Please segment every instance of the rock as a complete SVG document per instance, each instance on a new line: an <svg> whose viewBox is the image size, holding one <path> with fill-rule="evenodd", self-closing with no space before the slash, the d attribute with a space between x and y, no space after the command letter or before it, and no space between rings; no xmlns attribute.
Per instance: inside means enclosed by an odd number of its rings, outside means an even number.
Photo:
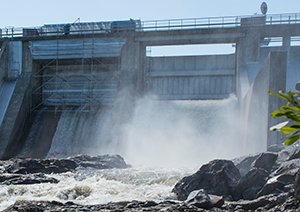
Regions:
<svg viewBox="0 0 300 212"><path fill-rule="evenodd" d="M300 198L300 171L298 171L297 176L296 174L294 189L295 187L295 197L299 202Z"/></svg>
<svg viewBox="0 0 300 212"><path fill-rule="evenodd" d="M14 162L6 168L5 172L8 173L24 174L43 173L47 174L56 173L61 173L69 171L74 170L77 166L76 162L66 159L17 159L12 161Z"/></svg>
<svg viewBox="0 0 300 212"><path fill-rule="evenodd" d="M270 177L274 177L280 175L288 175L295 176L297 174L300 167L300 159L295 159L281 163L279 167L274 171L270 174Z"/></svg>
<svg viewBox="0 0 300 212"><path fill-rule="evenodd" d="M272 152L277 153L281 151L285 148L283 145L284 144L276 144L269 146L267 150L268 152Z"/></svg>
<svg viewBox="0 0 300 212"><path fill-rule="evenodd" d="M210 199L210 198L204 189L199 189L201 190L196 190L191 192L185 201L186 204L189 205L193 205L199 208L209 209L213 207L213 205Z"/></svg>
<svg viewBox="0 0 300 212"><path fill-rule="evenodd" d="M69 158L70 160L74 160L77 164L78 166L86 168L87 167L89 167L98 169L102 169L121 168L127 168L131 166L129 165L127 165L124 160L120 155L110 155L94 156L94 157L86 155L77 155L79 156Z"/></svg>
<svg viewBox="0 0 300 212"><path fill-rule="evenodd" d="M251 155L244 157L242 157L234 160L236 161L235 164L239 171L241 176L243 177L244 176L249 172L252 167L253 162L258 158L260 154L255 154L257 155Z"/></svg>
<svg viewBox="0 0 300 212"><path fill-rule="evenodd" d="M259 168L253 168L243 177L241 179L237 185L235 189L233 197L235 200L242 199L250 200L256 198L257 194L263 187L267 181L268 175L267 171L263 169Z"/></svg>
<svg viewBox="0 0 300 212"><path fill-rule="evenodd" d="M210 194L207 195L210 197L211 204L212 202L213 207L221 208L224 203L225 202L224 197Z"/></svg>
<svg viewBox="0 0 300 212"><path fill-rule="evenodd" d="M276 193L279 194L277 193L282 193L284 189L284 184L281 182L277 180L271 180L273 181L268 181L260 191L258 192L257 197L261 197L262 196Z"/></svg>
<svg viewBox="0 0 300 212"><path fill-rule="evenodd" d="M93 157L86 155L81 155L65 159L11 159L9 162L5 163L2 173L24 174L43 173L47 174L56 173L61 173L70 171L74 171L76 168L81 167L85 168L88 167L99 169L122 168L127 168L129 167L121 156L117 155L109 155L97 156Z"/></svg>
<svg viewBox="0 0 300 212"><path fill-rule="evenodd" d="M7 174L2 174L0 177L0 184L5 185L12 185L25 184L29 184L48 183L59 183L59 180L56 179L52 177L48 177L41 173L39 174L28 174L30 175L15 174L11 175Z"/></svg>
<svg viewBox="0 0 300 212"><path fill-rule="evenodd" d="M276 161L278 157L278 154L276 153L267 152L265 153L261 153L258 158L254 161L252 166L258 168L264 169L268 172L270 172L275 164Z"/></svg>
<svg viewBox="0 0 300 212"><path fill-rule="evenodd" d="M194 174L190 176L185 177L180 181L176 184L172 191L176 194L179 200L185 200L191 192L195 190L204 189L207 193L216 195L221 196L228 196L232 195L232 193L241 177L239 171L235 166L232 161L226 160L215 160L204 165Z"/></svg>
<svg viewBox="0 0 300 212"><path fill-rule="evenodd" d="M289 156L287 160L290 161L291 160L300 158L300 149L295 149L295 151Z"/></svg>
<svg viewBox="0 0 300 212"><path fill-rule="evenodd" d="M292 155L293 155L298 148L293 145L291 146L287 146L283 148L279 153L278 151L278 158L277 160L279 163L287 161L291 156Z"/></svg>
<svg viewBox="0 0 300 212"><path fill-rule="evenodd" d="M253 200L241 200L237 202L228 202L227 205L228 208L238 208L243 210L241 211L252 211L260 209L259 211L265 211L274 207L277 205L281 204L287 199L288 195L289 194L285 193L277 196L275 195L269 195L263 196Z"/></svg>

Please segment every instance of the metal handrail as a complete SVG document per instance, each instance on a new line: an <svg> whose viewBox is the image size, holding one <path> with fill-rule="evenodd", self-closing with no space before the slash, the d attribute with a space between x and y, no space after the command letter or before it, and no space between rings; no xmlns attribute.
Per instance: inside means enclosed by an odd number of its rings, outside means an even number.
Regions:
<svg viewBox="0 0 300 212"><path fill-rule="evenodd" d="M261 24L266 25L291 24L300 24L300 13L287 13L285 14L276 14L264 16L263 15L243 16L212 17L200 18L174 19L158 20L153 20L145 21L133 20L140 24L137 24L135 31L158 31L163 30L167 31L172 30L195 29L212 28L221 27L219 28L232 27L238 27L243 25L241 23L243 19L252 18L265 18L263 23L255 23L252 25L257 25ZM11 38L16 37L20 37L24 36L24 30L29 29L33 30L37 30L38 33L30 35L27 35L27 37L43 36L58 36L65 35L64 27L68 24L59 24L50 26L56 30L51 31L45 30L42 29L51 25L45 25L41 27L31 27L27 28L17 27L7 27L2 29L2 37L6 37ZM95 30L95 23L89 23L94 26L90 29L83 28L80 22L75 29L71 27L69 33L72 34L84 34L107 33L111 33L113 29L104 29L100 28ZM114 22L97 22L109 26ZM119 31L127 30L125 31L132 30L132 28L123 28L116 31L120 32Z"/></svg>

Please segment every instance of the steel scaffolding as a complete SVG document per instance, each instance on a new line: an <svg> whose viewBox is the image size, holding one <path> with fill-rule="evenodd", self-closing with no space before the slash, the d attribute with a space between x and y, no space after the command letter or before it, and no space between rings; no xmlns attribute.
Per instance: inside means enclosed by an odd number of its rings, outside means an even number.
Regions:
<svg viewBox="0 0 300 212"><path fill-rule="evenodd" d="M32 89L32 95L35 100L36 104L33 105L32 110L38 110L45 107L51 110L58 111L80 107L85 110L89 110L91 107L96 106L104 105L108 106L112 105L118 88L120 67L120 53L122 45L125 43L124 39L108 39L104 41L96 38L90 38L88 39L80 39L31 42L30 47L34 62L39 65L38 69L33 75L33 80L39 84Z"/></svg>

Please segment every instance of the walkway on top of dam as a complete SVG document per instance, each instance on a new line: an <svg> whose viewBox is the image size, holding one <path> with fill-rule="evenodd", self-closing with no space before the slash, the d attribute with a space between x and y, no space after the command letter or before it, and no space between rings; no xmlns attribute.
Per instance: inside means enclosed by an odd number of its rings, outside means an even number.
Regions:
<svg viewBox="0 0 300 212"><path fill-rule="evenodd" d="M144 21L131 19L126 21L96 22L79 22L59 24L49 24L38 27L28 27L24 28L12 27L8 27L1 29L1 37L0 41L5 39L14 40L38 40L67 39L85 37L119 37L133 35L138 39L137 41L153 45L163 45L180 44L181 38L170 36L179 36L188 35L186 43L218 43L222 42L227 43L235 43L238 38L243 36L244 31L239 30L244 27L258 26L264 26L267 37L269 31L271 37L275 35L279 24L282 33L282 25L287 25L300 24L300 13L292 13L290 14L258 15L246 16L211 17L201 18L174 19L166 20L156 20ZM292 36L300 35L300 29L293 28ZM199 30L201 30L201 41L197 40L199 38ZM166 36L169 38L157 37L159 36ZM193 37L193 35L198 35L197 37Z"/></svg>

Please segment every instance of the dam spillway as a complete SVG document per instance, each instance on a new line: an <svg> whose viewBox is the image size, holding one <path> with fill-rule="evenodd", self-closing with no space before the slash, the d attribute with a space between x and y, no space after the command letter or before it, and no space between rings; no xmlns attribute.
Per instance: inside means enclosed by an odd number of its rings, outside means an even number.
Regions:
<svg viewBox="0 0 300 212"><path fill-rule="evenodd" d="M55 117L49 123L49 134L46 139L55 139L56 127L61 126L59 121L66 120L66 126L76 122L81 123L80 118L67 118L66 111L70 110L73 114L79 113L78 110L87 112L96 107L102 107L102 113L109 114L111 110L122 111L117 108L127 107L127 117L117 116L115 123L126 125L125 121L132 115L134 102L139 97L149 93L155 95L160 100L170 100L195 101L211 99L218 100L229 98L231 94L236 95L245 120L247 130L254 116L249 111L255 110L256 102L261 102L257 96L261 89L265 91L292 88L297 79L297 74L299 47L291 46L291 42L300 37L297 14L291 14L277 20L275 16L210 18L203 24L198 21L205 19L193 19L193 24L189 24L191 20L171 21L164 25L159 25L157 20L153 26L151 22L141 22L137 20L122 22L78 23L72 25L66 32L66 25L45 25L41 28L16 30L12 33L5 34L9 38L2 38L1 57L1 88L8 81L17 82L12 97L8 100L8 105L0 128L1 144L1 158L9 158L16 155L23 150L19 147L24 145L30 132L26 123L32 123L39 117L43 120L49 120L51 116ZM236 45L236 53L228 55L164 57L158 58L146 56L146 46L154 46L200 44L212 44L214 43L228 43ZM278 143L278 139L269 139L264 128L263 148ZM278 47L269 46L273 39L279 37L282 41L282 45ZM37 113L47 110L53 114L46 117ZM248 136L244 134L245 140L243 146L251 145ZM263 124L269 125L269 119L264 117ZM267 115L271 112L271 107L265 107ZM272 99L272 105L281 104ZM52 151L49 145L42 149ZM216 20L215 24L211 24L210 20ZM40 146L32 141L33 146ZM269 98L265 98L267 102L269 106ZM281 61L278 66L275 61ZM261 88L262 83L267 86Z"/></svg>

